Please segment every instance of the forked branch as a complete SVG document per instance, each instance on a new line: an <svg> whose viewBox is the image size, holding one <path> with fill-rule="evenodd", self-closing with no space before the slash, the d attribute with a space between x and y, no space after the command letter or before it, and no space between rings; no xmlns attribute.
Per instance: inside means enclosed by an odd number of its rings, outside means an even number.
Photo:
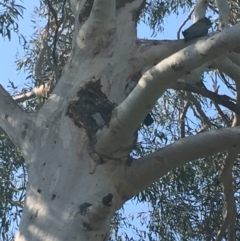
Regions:
<svg viewBox="0 0 240 241"><path fill-rule="evenodd" d="M108 129L107 128L101 131L97 134L97 142L95 146L95 151L100 154L106 156L113 157L113 153L120 148L123 149L132 145L132 141L131 137L140 125L140 124L161 95L169 88L173 85L174 81L186 73L190 73L192 69L196 68L236 47L239 43L240 33L240 24L238 24L233 27L226 29L204 41L200 41L180 51L165 59L145 73L139 81L137 86L125 100L116 108ZM127 148L121 155L124 158L129 151ZM118 158L121 156L114 156Z"/></svg>

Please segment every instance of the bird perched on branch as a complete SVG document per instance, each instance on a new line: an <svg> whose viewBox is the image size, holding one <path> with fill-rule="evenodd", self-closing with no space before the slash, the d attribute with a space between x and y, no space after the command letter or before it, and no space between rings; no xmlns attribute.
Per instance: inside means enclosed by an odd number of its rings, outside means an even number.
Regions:
<svg viewBox="0 0 240 241"><path fill-rule="evenodd" d="M184 35L185 42L192 40L192 39L202 37L208 34L208 30L211 26L212 25L211 20L205 17L201 19L200 19L196 22L190 26L190 27L183 31L182 30L183 37Z"/></svg>
<svg viewBox="0 0 240 241"><path fill-rule="evenodd" d="M126 97L131 93L136 86L138 82L142 76L141 72L139 71L140 72L136 72L128 76L126 80L125 93ZM153 123L153 119L151 115L151 111L145 118L143 122L145 124L143 125L149 126Z"/></svg>

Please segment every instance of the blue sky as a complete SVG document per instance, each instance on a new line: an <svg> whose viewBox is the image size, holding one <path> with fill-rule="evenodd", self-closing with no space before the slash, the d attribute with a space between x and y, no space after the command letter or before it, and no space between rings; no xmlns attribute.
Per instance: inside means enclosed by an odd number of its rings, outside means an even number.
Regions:
<svg viewBox="0 0 240 241"><path fill-rule="evenodd" d="M6 37L5 40L1 37L0 38L0 50L1 54L0 59L0 83L6 88L9 79L15 83L17 85L22 85L25 81L25 77L24 73L19 74L16 70L16 63L15 65L16 54L19 53L21 57L22 52L23 54L22 48L19 42L18 38L16 34L12 33L12 38L10 42ZM24 5L26 9L23 14L23 19L19 19L19 32L25 36L29 37L33 31L32 24L30 21L31 16L33 12L34 5L39 2L36 0L30 0L32 1L28 1L28 5L26 7L24 3ZM23 4L20 3L20 5L23 5Z"/></svg>

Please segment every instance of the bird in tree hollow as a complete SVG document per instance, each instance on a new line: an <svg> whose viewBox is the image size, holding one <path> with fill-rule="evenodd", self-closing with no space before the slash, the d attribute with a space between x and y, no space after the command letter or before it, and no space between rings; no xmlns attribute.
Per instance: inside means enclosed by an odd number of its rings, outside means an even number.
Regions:
<svg viewBox="0 0 240 241"><path fill-rule="evenodd" d="M136 86L138 82L142 76L141 72L139 71L140 72L136 72L128 76L126 80L125 93L126 97L131 93ZM153 123L153 119L151 115L151 112L149 112L147 116L145 118L143 122L143 123L145 126L149 126Z"/></svg>
<svg viewBox="0 0 240 241"><path fill-rule="evenodd" d="M212 25L211 20L205 17L201 19L200 19L196 22L190 26L190 27L183 31L182 32L182 33L184 37L185 42L192 40L192 39L202 37L208 34L208 30L211 26Z"/></svg>

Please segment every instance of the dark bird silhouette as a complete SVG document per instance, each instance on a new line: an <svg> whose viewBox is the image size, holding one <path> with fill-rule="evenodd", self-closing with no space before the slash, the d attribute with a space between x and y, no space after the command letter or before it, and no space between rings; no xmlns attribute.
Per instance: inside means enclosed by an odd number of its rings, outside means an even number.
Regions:
<svg viewBox="0 0 240 241"><path fill-rule="evenodd" d="M185 42L192 40L192 39L202 37L208 34L208 30L211 26L212 25L211 20L205 17L201 19L200 19L188 28L186 30L182 31L182 33L184 37Z"/></svg>

